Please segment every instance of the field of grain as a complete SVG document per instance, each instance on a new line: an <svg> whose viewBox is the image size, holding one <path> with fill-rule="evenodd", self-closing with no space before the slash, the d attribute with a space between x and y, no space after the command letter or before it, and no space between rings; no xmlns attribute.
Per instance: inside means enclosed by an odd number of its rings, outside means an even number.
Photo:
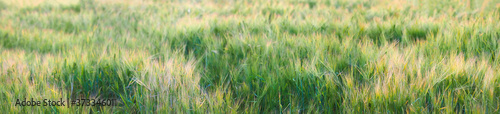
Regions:
<svg viewBox="0 0 500 114"><path fill-rule="evenodd" d="M0 0L0 111L14 113L89 113L93 112L114 113L500 113L500 0L278 0L274 1L262 0L31 0ZM45 107L41 106L29 107L15 106L17 99L76 99L80 98L101 99L118 99L118 106Z"/></svg>

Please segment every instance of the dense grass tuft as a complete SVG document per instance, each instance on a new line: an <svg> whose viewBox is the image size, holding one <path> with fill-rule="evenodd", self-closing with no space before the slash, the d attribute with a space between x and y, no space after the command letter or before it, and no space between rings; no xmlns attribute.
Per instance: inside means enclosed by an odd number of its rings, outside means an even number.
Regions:
<svg viewBox="0 0 500 114"><path fill-rule="evenodd" d="M498 113L500 104L500 50L499 1L483 0L470 1L454 0L435 1L431 0L322 0L234 1L230 0L186 1L132 0L119 1L103 0L55 1L35 0L0 0L0 100L0 110L15 113L177 113ZM43 99L112 98L118 100L118 106L102 107L93 106L73 107L21 107L13 105L17 99L26 98Z"/></svg>

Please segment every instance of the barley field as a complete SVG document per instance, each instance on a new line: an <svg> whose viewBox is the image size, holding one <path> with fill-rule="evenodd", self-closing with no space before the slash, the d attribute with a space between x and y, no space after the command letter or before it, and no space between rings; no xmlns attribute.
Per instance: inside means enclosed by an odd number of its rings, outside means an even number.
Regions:
<svg viewBox="0 0 500 114"><path fill-rule="evenodd" d="M500 113L500 0L494 0L272 0L68 0L0 0L0 111L7 113L220 113ZM117 99L115 106L16 106L18 99L61 99Z"/></svg>

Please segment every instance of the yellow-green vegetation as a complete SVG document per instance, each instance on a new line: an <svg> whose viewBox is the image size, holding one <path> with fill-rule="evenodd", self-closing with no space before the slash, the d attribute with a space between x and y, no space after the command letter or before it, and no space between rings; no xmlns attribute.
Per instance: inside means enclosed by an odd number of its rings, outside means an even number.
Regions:
<svg viewBox="0 0 500 114"><path fill-rule="evenodd" d="M55 112L62 113L75 112L86 113L93 112L116 113L326 113L500 113L500 1L496 0L287 0L268 1L264 0L72 0L1 0L0 5L0 105L0 111L14 113ZM15 106L16 99L42 99L77 98L119 98L119 106L100 107L96 106L70 107L25 107Z"/></svg>

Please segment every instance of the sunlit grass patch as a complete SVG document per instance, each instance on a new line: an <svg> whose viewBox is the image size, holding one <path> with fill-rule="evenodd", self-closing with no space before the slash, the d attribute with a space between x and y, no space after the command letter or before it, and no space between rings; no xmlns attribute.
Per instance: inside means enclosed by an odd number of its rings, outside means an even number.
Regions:
<svg viewBox="0 0 500 114"><path fill-rule="evenodd" d="M135 0L116 1L106 0L84 0L76 1L38 0L0 1L0 83L0 103L11 103L18 98L31 97L38 98L113 98L118 99L118 106L103 107L91 106L65 108L61 107L17 107L13 105L1 105L0 109L16 113L166 113L399 113L498 113L500 104L499 53L500 34L498 1L486 0L467 1L459 0L434 1L430 0L340 0L336 1L326 0L313 1L307 0L250 1L200 0L181 1Z"/></svg>
<svg viewBox="0 0 500 114"><path fill-rule="evenodd" d="M57 81L52 80L50 70L54 69L54 59L58 58L57 56L46 54L30 53L23 50L14 49L12 50L6 50L2 49L0 60L0 74L1 78L0 79L3 83L1 85L0 91L2 91L0 94L2 97L1 101L7 104L0 107L6 110L4 111L17 112L68 112L71 110L66 108L60 107L49 108L37 107L33 107L29 109L19 107L14 105L18 99L24 100L25 97L29 100L32 98L37 100L44 99L55 99L66 98L67 92L59 86Z"/></svg>
<svg viewBox="0 0 500 114"><path fill-rule="evenodd" d="M79 0L5 0L1 1L3 2L7 5L13 7L19 8L34 7L41 5L49 5L53 6L64 5L71 5L78 4L79 2Z"/></svg>

